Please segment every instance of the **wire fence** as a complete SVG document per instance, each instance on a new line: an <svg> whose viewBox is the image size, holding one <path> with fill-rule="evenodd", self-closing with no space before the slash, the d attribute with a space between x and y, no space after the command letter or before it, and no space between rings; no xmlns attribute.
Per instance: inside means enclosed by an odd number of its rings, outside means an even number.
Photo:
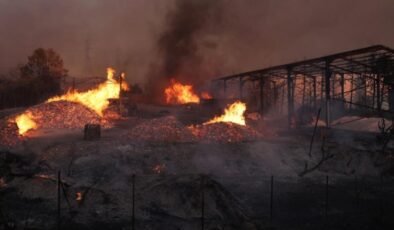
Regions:
<svg viewBox="0 0 394 230"><path fill-rule="evenodd" d="M295 228L299 227L303 229L312 228L318 226L328 227L345 226L356 226L369 221L379 221L378 219L394 213L394 190L390 180L386 181L381 178L360 178L356 177L337 180L326 175L321 181L305 180L286 181L280 180L276 181L274 176L262 179L253 183L249 180L256 180L254 177L241 179L235 177L221 178L215 178L215 181L223 179L224 191L229 191L228 197L220 197L221 191L214 187L212 180L207 181L209 177L201 175L198 183L195 178L188 182L193 184L190 191L182 187L188 185L180 183L178 189L193 193L187 197L192 205L185 201L175 201L171 204L173 196L166 194L173 188L160 184L157 189L152 186L152 190L158 189L163 193L164 199L152 204L151 212L175 213L182 208L178 205L183 202L186 206L185 210L189 210L190 218L182 211L183 217L200 229L225 228L229 226L242 226L243 222L247 220L259 226L270 225L285 228ZM136 193L138 194L137 203L142 200L141 196L148 196L149 190L143 189L143 194L139 193L137 183L154 178L171 178L171 176L161 176L133 175L130 184L131 201L130 218L130 229L137 229L136 223L150 221L139 216L152 216L137 214L140 209L136 208ZM235 201L230 200L232 196L239 200L242 205L248 208L248 216L241 220L233 218L242 213L216 213L220 212L231 212L225 208L234 208ZM57 224L59 229L61 228L62 216L61 212L62 194L61 189L58 189L58 205ZM220 209L218 202L230 201ZM240 212L241 207L235 207L234 212ZM162 207L155 207L161 202ZM215 195L212 198L212 193L220 193ZM61 181L57 187L62 187ZM184 198L182 195L174 198ZM163 182L175 182L168 180Z"/></svg>
<svg viewBox="0 0 394 230"><path fill-rule="evenodd" d="M41 198L27 201L9 200L0 206L3 210L8 211L5 207L14 202L19 202L17 210L11 210L14 217L19 215L19 225L27 226L34 225L33 219L41 219L46 221L45 228L67 229L74 228L80 222L89 223L89 228L102 229L110 228L129 229L175 229L180 226L184 229L263 229L270 226L282 229L385 229L393 226L394 202L394 180L379 177L341 176L323 176L311 178L287 178L276 176L257 177L253 176L173 175L132 175L128 178L119 179L119 183L123 181L128 186L117 186L115 182L98 182L91 186L74 188L58 172L56 180L48 194L52 193L53 203ZM111 184L111 188L103 188L102 183Z"/></svg>

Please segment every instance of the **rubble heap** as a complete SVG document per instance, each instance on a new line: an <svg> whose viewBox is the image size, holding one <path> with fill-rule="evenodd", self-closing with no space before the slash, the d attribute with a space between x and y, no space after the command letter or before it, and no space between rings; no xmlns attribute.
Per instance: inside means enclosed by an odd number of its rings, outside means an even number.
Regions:
<svg viewBox="0 0 394 230"><path fill-rule="evenodd" d="M221 122L215 123L202 125L190 126L189 128L197 139L204 142L233 142L252 141L258 139L262 137L262 135L254 129L248 126L244 126L229 122Z"/></svg>
<svg viewBox="0 0 394 230"><path fill-rule="evenodd" d="M152 142L193 142L197 141L208 142L233 142L252 141L261 137L262 135L251 127L239 125L229 122L222 122L210 124L199 125L195 125L187 127L182 124L174 116L167 116L165 117L148 120L134 127L129 134L129 136L132 140Z"/></svg>
<svg viewBox="0 0 394 230"><path fill-rule="evenodd" d="M145 121L135 127L130 131L128 136L133 140L138 141L166 142L189 142L195 139L191 132L181 123L173 116L167 116L165 117L157 118Z"/></svg>
<svg viewBox="0 0 394 230"><path fill-rule="evenodd" d="M93 123L105 125L109 125L108 122L104 121L97 113L93 111L81 104L73 102L65 101L53 101L55 102L46 103L37 105L26 110L26 112L31 112L39 128L83 128L85 124L89 123Z"/></svg>

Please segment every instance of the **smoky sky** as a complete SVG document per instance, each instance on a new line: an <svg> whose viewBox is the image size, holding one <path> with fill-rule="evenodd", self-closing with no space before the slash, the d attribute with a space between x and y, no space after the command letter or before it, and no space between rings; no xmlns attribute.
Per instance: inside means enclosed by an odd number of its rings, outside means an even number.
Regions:
<svg viewBox="0 0 394 230"><path fill-rule="evenodd" d="M176 11L180 1L174 0L115 0L111 1L105 0L0 0L0 73L5 73L16 66L26 61L26 57L37 47L53 48L63 57L65 65L71 76L81 77L103 75L107 66L112 66L127 73L129 82L144 83L152 72L152 68L169 73L176 71L180 64L178 58L184 55L190 57L188 64L191 69L203 69L204 79L310 58L336 52L378 44L394 47L394 1L390 0L280 0L211 0L216 7L202 5L184 19L170 22L171 13ZM169 41L161 40L167 32L167 39L171 39L170 23L182 23L185 29L195 29L184 42L191 42L186 50L178 50L178 46L162 45ZM200 24L187 24L195 16ZM184 4L191 1L196 0L183 0Z"/></svg>

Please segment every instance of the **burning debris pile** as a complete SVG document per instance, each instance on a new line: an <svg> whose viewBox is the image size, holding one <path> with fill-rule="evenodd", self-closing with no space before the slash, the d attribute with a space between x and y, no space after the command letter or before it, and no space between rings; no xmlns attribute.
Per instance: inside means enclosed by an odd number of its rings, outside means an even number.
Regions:
<svg viewBox="0 0 394 230"><path fill-rule="evenodd" d="M252 128L246 125L244 114L246 110L246 104L239 101L237 101L230 105L224 110L224 114L215 117L202 125L190 126L189 128L197 139L208 142L235 142L250 141L255 140L263 136L258 132Z"/></svg>
<svg viewBox="0 0 394 230"><path fill-rule="evenodd" d="M7 123L11 123L2 126L12 127L12 123L16 123L18 133L23 136L27 131L40 128L82 128L85 124L92 123L98 123L106 127L110 127L109 123L103 117L103 115L106 119L108 114L113 117L117 117L105 112L110 104L109 99L118 99L120 95L121 90L129 91L129 86L125 81L125 77L124 73L121 74L118 82L114 77L115 70L111 68L107 68L107 80L90 90L83 92L79 92L75 90L68 91L66 94L48 99L46 103L35 106L28 109L23 113L16 116L11 119L7 119ZM2 142L9 143L7 135L12 136L15 132L10 132L10 128L2 128L0 132L5 133Z"/></svg>
<svg viewBox="0 0 394 230"><path fill-rule="evenodd" d="M102 118L96 113L88 108L78 103L66 101L56 101L37 105L28 109L22 114L12 117L8 117L0 121L0 145L9 146L13 146L21 141L21 136L27 135L26 134L29 130L33 130L38 128L51 129L62 129L83 128L85 124L92 123L100 124L105 127L111 127L111 124L106 120Z"/></svg>
<svg viewBox="0 0 394 230"><path fill-rule="evenodd" d="M181 123L173 116L168 116L166 117L158 118L146 121L140 124L135 127L130 131L129 136L132 140L139 141L165 142L189 142L195 140L195 139L191 132Z"/></svg>
<svg viewBox="0 0 394 230"><path fill-rule="evenodd" d="M129 134L129 138L135 141L160 142L192 142L196 141L205 142L234 142L251 141L259 139L262 135L252 128L246 125L244 114L247 106L241 102L236 102L226 107L224 114L216 117L209 121L201 125L194 125L186 127L173 116L169 116L146 121L133 128Z"/></svg>
<svg viewBox="0 0 394 230"><path fill-rule="evenodd" d="M62 100L76 102L81 104L89 108L97 113L98 115L103 116L103 112L107 109L110 103L109 103L108 99L119 98L120 90L129 90L129 87L125 81L124 82L125 75L122 73L120 77L120 81L115 80L114 76L115 70L111 68L107 68L107 78L106 82L99 84L96 88L86 91L87 92L70 91L63 95L58 97L50 98L47 102L60 101Z"/></svg>
<svg viewBox="0 0 394 230"><path fill-rule="evenodd" d="M184 85L172 79L171 81L171 85L165 89L164 94L165 92L166 99L166 103L171 104L177 104L196 103L200 103L200 98L194 93L192 85Z"/></svg>
<svg viewBox="0 0 394 230"><path fill-rule="evenodd" d="M244 114L246 110L246 104L239 101L237 101L227 107L224 111L224 114L215 117L209 121L204 123L204 125L222 122L230 122L238 124L244 126L246 125Z"/></svg>
<svg viewBox="0 0 394 230"><path fill-rule="evenodd" d="M34 121L38 127L43 128L53 128L60 129L67 128L82 128L85 124L92 123L100 123L104 125L109 125L98 114L83 105L79 103L67 101L55 101L51 102L42 104L29 108L25 113L29 113Z"/></svg>

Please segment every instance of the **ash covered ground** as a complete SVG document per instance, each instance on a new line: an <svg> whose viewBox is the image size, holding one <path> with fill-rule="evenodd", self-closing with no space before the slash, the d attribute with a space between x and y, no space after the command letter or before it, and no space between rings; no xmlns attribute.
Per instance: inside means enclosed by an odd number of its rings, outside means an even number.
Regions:
<svg viewBox="0 0 394 230"><path fill-rule="evenodd" d="M32 131L15 145L2 147L0 158L0 218L3 228L15 226L19 229L51 229L57 227L57 172L61 170L61 226L65 229L130 229L132 224L132 195L133 175L135 175L135 229L201 229L202 206L204 209L204 229L213 229L385 229L393 226L394 186L392 178L393 170L393 142L389 142L383 154L382 144L377 141L378 132L364 127L375 127L373 119L359 120L359 125L336 125L328 131L319 126L310 157L309 147L313 129L312 125L289 132L276 122L265 119L258 121L248 121L248 129L225 124L199 130L198 135L194 135L189 125L205 119L204 114L187 107L162 108L151 106L141 107L138 116L116 120L111 127L103 129L101 139L96 141L84 141L82 128L57 129L49 128ZM273 191L271 194L271 176L273 176ZM364 126L363 132L354 128ZM326 188L327 175L329 184Z"/></svg>

